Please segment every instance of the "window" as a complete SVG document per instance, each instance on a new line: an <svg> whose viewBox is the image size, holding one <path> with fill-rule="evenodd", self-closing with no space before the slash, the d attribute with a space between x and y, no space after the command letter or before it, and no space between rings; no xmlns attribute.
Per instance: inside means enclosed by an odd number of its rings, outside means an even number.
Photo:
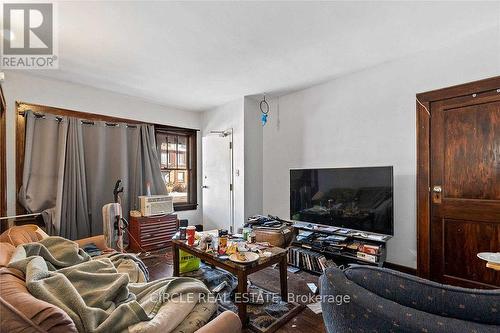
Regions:
<svg viewBox="0 0 500 333"><path fill-rule="evenodd" d="M159 152L162 175L169 195L173 196L174 207L175 211L184 210L196 209L197 205L196 164L196 131L162 126L156 126L156 133L157 147Z"/></svg>
<svg viewBox="0 0 500 333"><path fill-rule="evenodd" d="M184 183L184 172L178 172L177 174L177 178L178 182Z"/></svg>

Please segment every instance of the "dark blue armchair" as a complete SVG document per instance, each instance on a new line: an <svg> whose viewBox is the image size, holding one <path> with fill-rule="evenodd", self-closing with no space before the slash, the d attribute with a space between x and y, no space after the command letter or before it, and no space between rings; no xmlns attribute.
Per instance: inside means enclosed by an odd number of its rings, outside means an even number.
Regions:
<svg viewBox="0 0 500 333"><path fill-rule="evenodd" d="M328 333L341 332L398 332L479 333L500 332L500 290L486 290L468 289L444 285L392 270L369 266L353 265L344 271L338 268L330 268L320 277L320 286L323 316Z"/></svg>

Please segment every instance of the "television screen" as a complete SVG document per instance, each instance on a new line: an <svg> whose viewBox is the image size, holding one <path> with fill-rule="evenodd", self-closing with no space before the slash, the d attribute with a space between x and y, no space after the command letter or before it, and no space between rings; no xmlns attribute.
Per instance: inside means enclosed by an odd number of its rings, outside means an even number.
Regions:
<svg viewBox="0 0 500 333"><path fill-rule="evenodd" d="M315 169L294 169L290 171L290 216L293 220L370 232L393 235L393 167L367 167L345 168Z"/></svg>

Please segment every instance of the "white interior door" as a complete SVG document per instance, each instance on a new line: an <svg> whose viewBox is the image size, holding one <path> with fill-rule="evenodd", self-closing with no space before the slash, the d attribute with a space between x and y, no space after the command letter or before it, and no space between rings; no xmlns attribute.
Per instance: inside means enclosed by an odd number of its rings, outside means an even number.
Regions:
<svg viewBox="0 0 500 333"><path fill-rule="evenodd" d="M231 231L233 206L232 189L232 153L231 148L232 142L232 135L222 136L215 134L206 135L202 140L203 178L203 222L204 230L219 229L226 229Z"/></svg>

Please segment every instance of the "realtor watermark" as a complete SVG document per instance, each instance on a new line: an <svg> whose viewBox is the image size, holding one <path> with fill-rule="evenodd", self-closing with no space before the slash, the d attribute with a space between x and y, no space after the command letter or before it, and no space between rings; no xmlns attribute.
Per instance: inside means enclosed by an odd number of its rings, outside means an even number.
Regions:
<svg viewBox="0 0 500 333"><path fill-rule="evenodd" d="M194 302L217 302L224 301L224 297L222 294L204 293L186 293L153 293L150 299L154 302L171 302L175 303ZM351 295L316 295L312 294L304 295L300 295L292 293L288 293L286 302L291 302L307 304L319 302L328 303L339 306L345 305L351 302ZM259 304L268 303L278 303L283 300L278 294L264 293L255 293L249 292L247 293L234 293L234 301L237 303Z"/></svg>
<svg viewBox="0 0 500 333"><path fill-rule="evenodd" d="M2 4L2 47L0 57L0 67L3 69L58 69L58 43L56 29L55 30L57 17L56 6L54 3L18 3L11 2Z"/></svg>

